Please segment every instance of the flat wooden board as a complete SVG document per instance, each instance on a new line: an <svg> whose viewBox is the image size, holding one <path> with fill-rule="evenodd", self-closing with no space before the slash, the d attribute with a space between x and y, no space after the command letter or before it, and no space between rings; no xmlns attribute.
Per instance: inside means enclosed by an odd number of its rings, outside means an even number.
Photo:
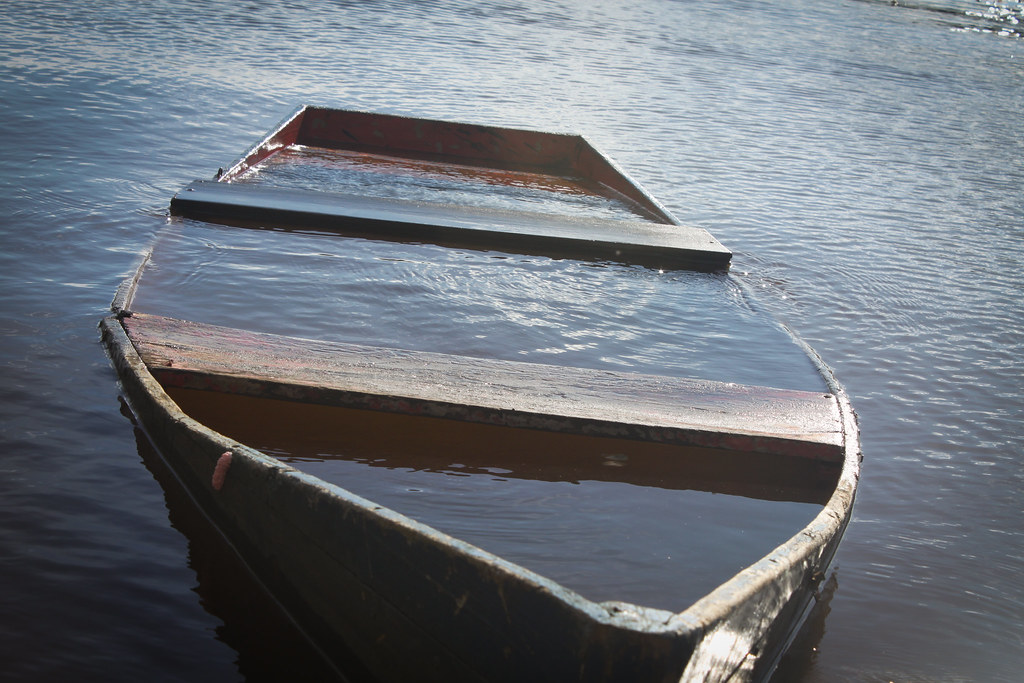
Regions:
<svg viewBox="0 0 1024 683"><path fill-rule="evenodd" d="M368 197L214 181L195 181L174 196L171 203L172 214L202 220L244 224L256 227L316 229L378 239L418 241L477 249L486 249L546 255L556 258L599 259L665 269L721 270L727 268L732 254L704 229L656 222L550 215Z"/></svg>
<svg viewBox="0 0 1024 683"><path fill-rule="evenodd" d="M419 352L318 341L241 330L137 313L123 319L126 331L152 373L165 385L510 426L668 443L786 454L840 463L843 455L843 432L837 399L830 394L766 388L706 381Z"/></svg>

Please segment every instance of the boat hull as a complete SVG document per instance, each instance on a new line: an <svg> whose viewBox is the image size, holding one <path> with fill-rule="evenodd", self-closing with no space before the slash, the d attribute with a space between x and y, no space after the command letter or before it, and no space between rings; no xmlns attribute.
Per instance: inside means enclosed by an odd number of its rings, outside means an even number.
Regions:
<svg viewBox="0 0 1024 683"><path fill-rule="evenodd" d="M679 615L620 603L596 604L531 572L295 469L213 431L185 415L146 368L116 315L102 321L103 338L120 375L126 400L140 425L189 493L262 582L325 654L351 676L353 655L369 680L604 681L755 680L769 672L810 602L838 544L852 501L855 472L846 465L836 491L820 516L796 538ZM214 475L227 454L230 461L218 490Z"/></svg>
<svg viewBox="0 0 1024 683"><path fill-rule="evenodd" d="M125 396L140 425L187 490L263 582L269 587L324 652L356 652L372 677L384 680L634 680L677 681L694 646L694 634L661 625L669 613L592 605L563 588L450 537L294 469L212 431L183 414L146 369L115 318L103 322L103 334L121 377ZM223 453L231 453L230 465L220 491L213 487L214 472Z"/></svg>
<svg viewBox="0 0 1024 683"><path fill-rule="evenodd" d="M332 664L348 678L387 681L750 681L768 678L814 600L850 517L859 472L860 450L856 419L845 394L813 352L806 350L827 384L828 393L763 390L693 380L643 379L579 369L556 371L486 360L482 376L475 361L434 355L348 348L348 365L338 344L325 356L254 333L224 354L208 354L194 342L213 327L184 322L185 338L163 334L155 345L133 335L131 306L145 263L120 288L100 330L137 423L186 490L256 577ZM322 403L527 428L680 443L713 451L742 450L748 456L787 457L815 467L826 461L832 475L810 497L823 508L805 528L680 613L619 602L594 602L534 572L299 470L216 431L185 414L165 389L185 376L203 386L176 385L191 390L245 393L304 403L312 391ZM725 272L731 253L701 229L682 227L651 197L581 137L303 107L212 182L195 182L174 197L171 213L187 218L275 230L296 228L475 248L514 249L561 258L581 258ZM487 196L500 177L529 178L543 196L570 183L588 190L587 199L625 205L630 218L609 220L585 214L539 218L532 210L450 205L443 199L365 197L268 184L245 186L247 176L272 173L275 160L330 161L331 183L349 182L365 170L352 168L354 158L385 179L399 173L414 186L425 173L434 187L438 166ZM314 377L280 382L276 370L303 366ZM438 391L455 383L460 391L455 399ZM227 357L227 369L206 361ZM564 401L567 386L583 388Z"/></svg>

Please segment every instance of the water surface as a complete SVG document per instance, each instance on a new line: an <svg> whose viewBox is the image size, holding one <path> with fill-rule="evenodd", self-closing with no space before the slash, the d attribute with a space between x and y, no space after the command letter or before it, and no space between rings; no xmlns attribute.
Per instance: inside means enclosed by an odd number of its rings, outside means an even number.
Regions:
<svg viewBox="0 0 1024 683"><path fill-rule="evenodd" d="M683 220L706 228L734 252L734 280L819 350L844 382L860 415L866 459L855 515L836 560L837 578L826 618L794 651L779 681L1017 681L1024 664L1023 434L1024 244L1021 3L1011 2L781 2L741 5L731 2L403 3L155 3L13 0L0 11L0 130L5 141L0 179L0 358L5 390L0 406L0 657L8 680L278 680L267 661L287 668L308 659L301 649L258 642L222 589L233 584L232 570L210 583L211 554L178 531L189 529L118 404L118 387L94 329L120 280L166 225L169 196L195 177L210 177L302 102L498 125L582 131ZM673 308L652 277L648 305L668 320ZM559 327L532 347L571 350ZM272 608L252 623L273 623ZM522 292L523 316L534 299Z"/></svg>
<svg viewBox="0 0 1024 683"><path fill-rule="evenodd" d="M705 379L810 391L826 388L815 367L778 324L751 309L737 283L721 275L676 271L664 272L642 267L349 238L314 233L250 230L178 220L160 233L132 304L133 310L183 319L314 339L479 357Z"/></svg>

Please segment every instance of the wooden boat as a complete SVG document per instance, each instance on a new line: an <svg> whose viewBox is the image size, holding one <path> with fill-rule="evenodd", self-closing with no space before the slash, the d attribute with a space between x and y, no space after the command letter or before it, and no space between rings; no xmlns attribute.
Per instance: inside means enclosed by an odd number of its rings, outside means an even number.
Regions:
<svg viewBox="0 0 1024 683"><path fill-rule="evenodd" d="M825 366L807 349L827 389L776 389L725 382L333 342L220 326L134 310L133 302L147 266L146 260L119 290L101 329L132 413L177 477L256 575L330 660L356 680L745 681L768 677L814 600L851 514L861 457L856 419L845 394ZM705 231L680 225L666 210L582 137L303 107L212 181L195 181L173 197L173 215L243 227L312 231L577 259L619 261L657 269L693 268L725 279L730 253ZM279 419L293 427L288 438L303 438L316 429L334 430L328 437L373 441L407 433L396 453L446 432L492 444L507 478L567 476L575 480L610 479L817 505L818 513L784 542L681 611L617 600L596 601L527 568L282 462L212 428L217 410L249 426ZM615 461L594 443L614 444ZM291 171L304 164L315 166L293 177Z"/></svg>

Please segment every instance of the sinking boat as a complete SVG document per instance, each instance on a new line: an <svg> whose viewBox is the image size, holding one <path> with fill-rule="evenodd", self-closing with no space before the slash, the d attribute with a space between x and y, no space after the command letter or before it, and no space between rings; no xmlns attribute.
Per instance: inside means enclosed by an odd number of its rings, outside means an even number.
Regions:
<svg viewBox="0 0 1024 683"><path fill-rule="evenodd" d="M818 357L798 341L789 350L816 371L816 382L781 388L623 367L590 367L505 357L312 338L296 323L282 333L140 309L134 304L151 266L148 257L120 288L100 329L137 423L185 488L250 568L327 658L349 677L368 680L743 681L767 678L810 609L851 515L861 450L855 415L842 388ZM731 253L703 229L684 226L583 137L303 106L212 180L192 182L172 198L171 213L184 221L285 234L396 245L423 244L655 271L696 271L721 292ZM775 505L791 502L811 510L768 547L706 588L678 562L661 571L667 583L702 590L681 604L625 589L631 578L612 569L601 590L560 578L516 554L524 546L562 543L543 537L551 518L517 537L512 551L449 528L430 511L465 502L442 494L402 510L403 498L360 494L357 482L391 473L437 471L512 492L509 482L599 482L643 493L694 491L706 496ZM345 459L345 475L334 481L303 465L339 442L363 455ZM622 523L663 532L682 508L669 507L656 518L632 502L636 514ZM500 525L509 508L488 518L491 488L471 505L483 528ZM285 459L284 451L317 455Z"/></svg>

